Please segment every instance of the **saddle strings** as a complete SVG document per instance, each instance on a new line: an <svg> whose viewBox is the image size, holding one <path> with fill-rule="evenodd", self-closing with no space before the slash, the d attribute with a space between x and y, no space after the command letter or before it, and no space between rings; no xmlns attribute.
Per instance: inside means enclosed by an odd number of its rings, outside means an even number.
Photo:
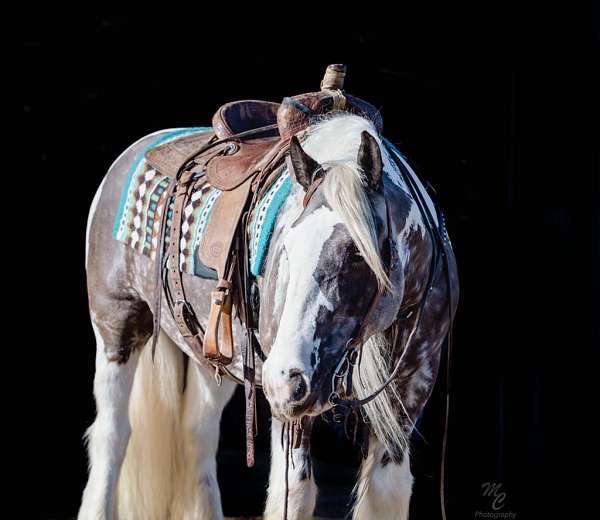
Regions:
<svg viewBox="0 0 600 520"><path fill-rule="evenodd" d="M293 450L295 448L301 447L303 433L302 420L298 419L291 421L287 421L282 424L280 441L281 449L283 450L285 459L284 478L284 497L283 520L287 520L288 516L289 488L289 468L295 469L295 464Z"/></svg>
<svg viewBox="0 0 600 520"><path fill-rule="evenodd" d="M285 447L284 451L285 455L285 486L284 499L283 520L287 520L288 516L289 485L289 476L290 454L290 432L289 423L284 423L282 427L282 433L285 432Z"/></svg>

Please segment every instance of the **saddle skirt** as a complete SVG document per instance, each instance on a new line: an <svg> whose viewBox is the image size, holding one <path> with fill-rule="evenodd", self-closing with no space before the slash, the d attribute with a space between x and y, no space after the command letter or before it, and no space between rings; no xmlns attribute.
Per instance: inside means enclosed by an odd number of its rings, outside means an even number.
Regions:
<svg viewBox="0 0 600 520"><path fill-rule="evenodd" d="M171 149L184 149L190 138L212 135L212 129L207 127L173 130L158 138L137 156L132 164L122 193L121 202L115 218L113 237L138 252L155 260L158 251L160 238L160 222L166 208L168 212L165 232L167 244L172 224L173 198L167 203L167 190L172 177L155 169L156 152L167 144L172 144ZM213 216L213 208L224 192L205 181L191 195L185 207L181 228L180 253L179 263L181 271L187 274L207 279L217 279L217 272L203 263L200 256L202 240ZM250 269L254 276L260 275L277 215L291 190L292 182L288 171L284 170L278 178L259 200L252 214L248 228ZM203 176L199 172L198 180ZM150 163L148 157L153 159Z"/></svg>

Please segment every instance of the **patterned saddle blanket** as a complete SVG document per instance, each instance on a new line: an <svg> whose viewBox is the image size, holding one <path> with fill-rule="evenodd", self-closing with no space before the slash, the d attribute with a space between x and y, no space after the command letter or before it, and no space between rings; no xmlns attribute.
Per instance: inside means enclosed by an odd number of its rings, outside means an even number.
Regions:
<svg viewBox="0 0 600 520"><path fill-rule="evenodd" d="M148 151L155 147L188 135L213 130L206 127L198 127L171 131L159 137L150 145L139 153L131 166L122 192L119 207L114 221L113 238L124 243L139 253L155 260L159 242L159 231L162 215L167 211L167 227L165 231L168 238L172 224L171 215L174 199L168 200L166 191L170 181L169 177L160 174L146 162L145 156ZM217 272L202 263L198 254L204 231L212 214L212 209L222 192L206 183L201 189L193 193L184 211L181 234L180 265L182 272L208 279L217 279ZM288 171L284 170L280 176L266 192L258 203L251 217L249 226L250 268L253 275L259 276L268 250L269 242L277 216L291 189L292 182Z"/></svg>

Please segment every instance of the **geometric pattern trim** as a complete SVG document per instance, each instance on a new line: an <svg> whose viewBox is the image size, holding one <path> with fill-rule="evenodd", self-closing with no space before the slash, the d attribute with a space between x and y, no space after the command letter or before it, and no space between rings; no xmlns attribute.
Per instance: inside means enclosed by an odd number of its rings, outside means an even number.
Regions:
<svg viewBox="0 0 600 520"><path fill-rule="evenodd" d="M250 269L253 275L258 276L261 274L263 265L267 254L270 240L278 214L282 206L291 190L292 184L292 180L287 169L285 169L274 183L269 189L258 203L252 215L249 229L250 235L249 239L250 245Z"/></svg>
<svg viewBox="0 0 600 520"><path fill-rule="evenodd" d="M158 247L160 223L165 210L167 211L167 227L165 232L168 239L172 223L171 218L174 200L166 200L168 189L171 179L158 173L146 163L145 154L153 148L183 136L209 130L209 128L194 128L172 131L159 138L137 156L130 169L115 219L112 236L140 253L155 259ZM205 184L202 188L194 192L184 209L184 214L182 222L180 249L180 268L184 273L212 278L210 270L199 262L196 253L213 207L222 191Z"/></svg>

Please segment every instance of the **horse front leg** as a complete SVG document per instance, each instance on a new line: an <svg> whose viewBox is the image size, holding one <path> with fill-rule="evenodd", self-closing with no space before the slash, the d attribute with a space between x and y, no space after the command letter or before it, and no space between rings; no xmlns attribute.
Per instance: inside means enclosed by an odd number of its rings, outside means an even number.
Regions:
<svg viewBox="0 0 600 520"><path fill-rule="evenodd" d="M289 455L287 465L287 479L286 475L286 444L288 440L284 437L282 443L282 435L283 423L273 417L271 424L271 462L268 495L264 515L264 520L279 520L283 518L287 500L287 520L294 520L311 519L314 511L317 491L312 472L310 456L310 437L312 421L305 421L299 448L289 447Z"/></svg>
<svg viewBox="0 0 600 520"><path fill-rule="evenodd" d="M367 520L375 518L382 520L408 520L410 500L412 492L413 478L410 469L409 453L400 452L390 456L378 440L371 436L369 444L369 453L362 465L357 490L357 498L353 515L353 520Z"/></svg>

